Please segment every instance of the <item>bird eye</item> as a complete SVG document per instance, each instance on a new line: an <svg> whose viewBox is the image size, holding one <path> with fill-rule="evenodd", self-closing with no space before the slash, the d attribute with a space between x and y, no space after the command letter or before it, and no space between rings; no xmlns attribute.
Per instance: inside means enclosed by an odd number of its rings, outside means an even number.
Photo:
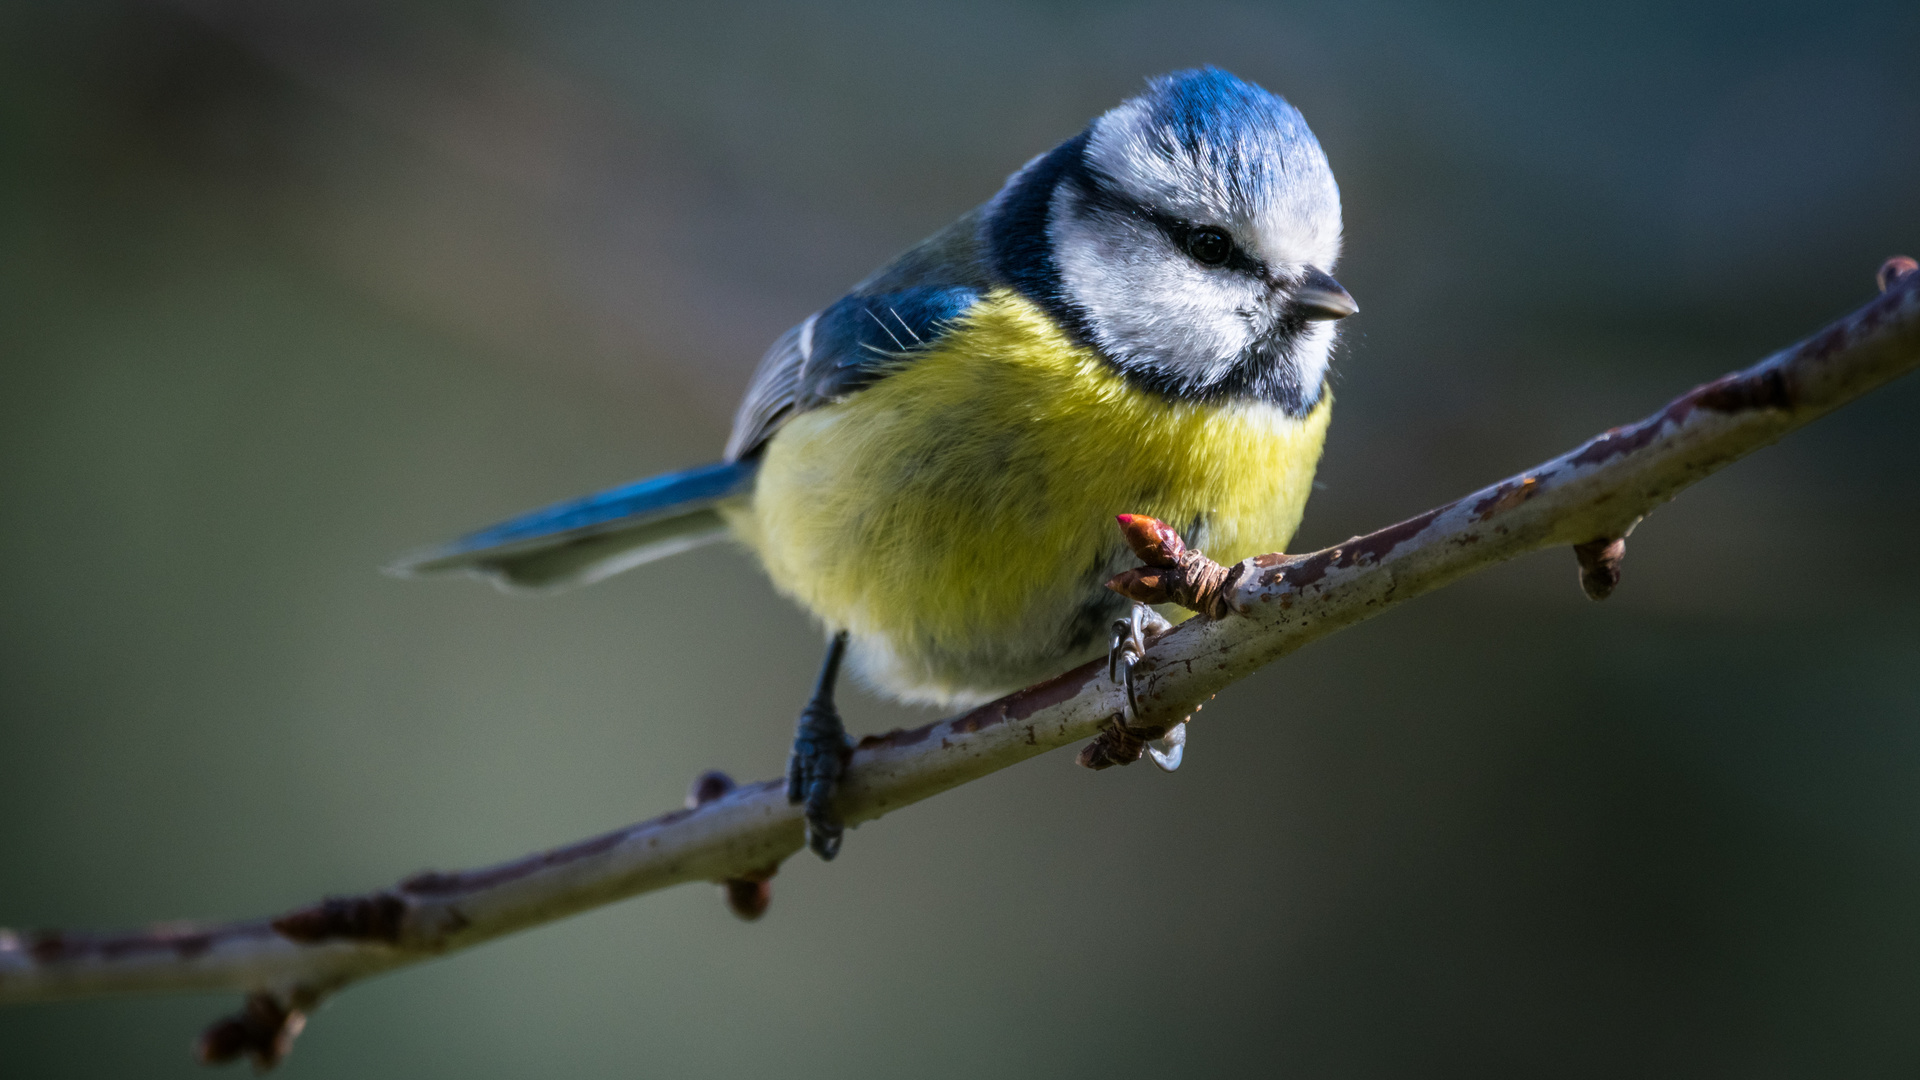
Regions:
<svg viewBox="0 0 1920 1080"><path fill-rule="evenodd" d="M1224 232L1213 228L1198 228L1188 233L1184 245L1188 254L1197 261L1207 266L1218 266L1227 262L1233 251L1233 242Z"/></svg>

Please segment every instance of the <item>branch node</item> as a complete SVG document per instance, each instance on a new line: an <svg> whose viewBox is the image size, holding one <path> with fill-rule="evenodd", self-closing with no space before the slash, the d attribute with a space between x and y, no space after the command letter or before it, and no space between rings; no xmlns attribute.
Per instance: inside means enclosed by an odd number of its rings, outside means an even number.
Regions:
<svg viewBox="0 0 1920 1080"><path fill-rule="evenodd" d="M1579 564L1581 586L1589 598L1596 601L1605 600L1619 584L1621 577L1621 565L1626 549L1625 537L1601 537L1572 547Z"/></svg>
<svg viewBox="0 0 1920 1080"><path fill-rule="evenodd" d="M310 1002L301 1007L285 1004L271 993L256 991L248 995L240 1012L216 1021L204 1030L195 1045L195 1060L204 1065L228 1064L244 1055L251 1058L256 1073L264 1073L275 1067L290 1051L294 1041L304 1028Z"/></svg>
<svg viewBox="0 0 1920 1080"><path fill-rule="evenodd" d="M1152 605L1172 603L1217 620L1233 612L1228 597L1244 567L1224 567L1197 550L1188 548L1173 527L1147 515L1124 514L1117 517L1124 538L1144 566L1124 571L1107 582L1107 588L1137 602Z"/></svg>
<svg viewBox="0 0 1920 1080"><path fill-rule="evenodd" d="M767 866L743 875L723 879L720 884L729 909L743 921L755 921L765 914L771 902L771 879L778 871L781 864L777 861ZM708 770L697 777L690 788L686 801L688 808L696 808L724 797L738 785L729 775L719 770Z"/></svg>
<svg viewBox="0 0 1920 1080"><path fill-rule="evenodd" d="M707 770L696 777L689 790L686 802L687 808L697 808L725 796L737 786L735 781L725 772L718 770Z"/></svg>
<svg viewBox="0 0 1920 1080"><path fill-rule="evenodd" d="M1879 288L1882 293L1886 292L1902 279L1920 269L1920 263L1911 257L1901 255L1888 258L1878 271L1877 280Z"/></svg>
<svg viewBox="0 0 1920 1080"><path fill-rule="evenodd" d="M728 878L722 883L729 909L742 921L756 921L766 913L771 901L771 883L769 879Z"/></svg>
<svg viewBox="0 0 1920 1080"><path fill-rule="evenodd" d="M328 897L319 904L291 912L272 921L271 926L284 937L302 944L315 944L334 939L399 943L405 929L410 906L405 899L388 892L382 891L355 897Z"/></svg>

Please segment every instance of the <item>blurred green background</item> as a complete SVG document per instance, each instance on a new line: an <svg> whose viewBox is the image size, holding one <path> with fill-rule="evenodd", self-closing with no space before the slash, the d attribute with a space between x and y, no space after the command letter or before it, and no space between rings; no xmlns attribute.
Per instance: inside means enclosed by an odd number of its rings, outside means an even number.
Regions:
<svg viewBox="0 0 1920 1080"><path fill-rule="evenodd" d="M171 2L12 1L0 17L0 925L120 927L162 918L247 916L570 840L671 808L700 769L775 776L818 653L818 634L729 548L714 548L549 600L512 600L465 581L394 582L375 570L394 555L538 504L717 455L735 398L766 342L884 259L993 193L1003 176L1164 70L1212 61L1290 97L1310 118L1342 181L1350 239L1340 275L1364 305L1338 361L1338 419L1298 549L1365 532L1518 470L1804 335L1869 297L1881 258L1920 245L1920 5L1885 5L975 4ZM287 1077L1666 1076L1912 1076L1920 1071L1920 596L1920 381L1908 380L1713 478L1640 528L1614 600L1585 601L1569 554L1516 562L1310 648L1229 691L1197 724L1184 770L1086 773L1058 752L859 829L838 863L789 862L764 922L740 925L706 886L659 894L357 987L320 1012L285 1069ZM238 999L228 994L0 1009L0 1075L12 1077L190 1077L189 1040ZM849 694L856 731L922 722L925 715Z"/></svg>

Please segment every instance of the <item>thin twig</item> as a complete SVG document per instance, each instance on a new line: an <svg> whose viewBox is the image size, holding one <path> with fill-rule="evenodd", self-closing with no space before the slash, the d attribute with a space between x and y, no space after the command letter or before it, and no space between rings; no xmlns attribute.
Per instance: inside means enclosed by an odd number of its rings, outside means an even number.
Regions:
<svg viewBox="0 0 1920 1080"><path fill-rule="evenodd" d="M1745 370L1697 388L1638 423L1608 431L1566 455L1405 522L1309 555L1262 555L1231 568L1222 590L1224 617L1193 619L1155 641L1136 676L1144 722L1174 722L1195 703L1297 648L1475 571L1545 547L1575 547L1583 585L1597 600L1617 583L1626 534L1648 513L1689 485L1757 448L1920 365L1920 276L1909 261L1882 271L1884 294L1810 339ZM484 869L417 875L379 892L324 902L272 920L101 935L0 932L0 1003L131 993L229 988L249 992L248 1011L209 1030L201 1049L208 1061L250 1053L261 1066L275 1062L315 1001L357 979L670 885L693 881L724 882L744 915L763 911L772 872L802 845L802 819L778 780L737 787L706 778L686 808L608 834ZM854 754L837 807L848 824L860 823L1099 731L1121 713L1122 694L1095 661L955 718L863 739Z"/></svg>

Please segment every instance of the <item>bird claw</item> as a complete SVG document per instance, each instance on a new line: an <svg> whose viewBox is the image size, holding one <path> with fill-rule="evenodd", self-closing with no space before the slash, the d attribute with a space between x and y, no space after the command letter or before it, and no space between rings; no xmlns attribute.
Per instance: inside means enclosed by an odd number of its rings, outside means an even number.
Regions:
<svg viewBox="0 0 1920 1080"><path fill-rule="evenodd" d="M1152 611L1143 604L1135 603L1128 617L1115 620L1112 626L1113 635L1108 656L1109 680L1122 685L1125 691L1126 713L1124 719L1130 722L1140 714L1134 671L1144 658L1146 648L1143 613Z"/></svg>
<svg viewBox="0 0 1920 1080"><path fill-rule="evenodd" d="M1148 740L1146 744L1147 755L1161 771L1170 773L1178 769L1182 761L1187 737L1187 722L1183 720L1170 729L1165 735L1158 739Z"/></svg>
<svg viewBox="0 0 1920 1080"><path fill-rule="evenodd" d="M1122 719L1123 726L1132 726L1141 716L1135 673L1145 656L1149 631L1156 636L1171 628L1171 623L1148 606L1136 602L1127 617L1114 621L1108 659L1109 679L1123 687L1125 696L1125 713ZM1162 771L1173 772L1182 762L1186 740L1186 724L1183 720L1157 738L1146 740L1146 754Z"/></svg>

